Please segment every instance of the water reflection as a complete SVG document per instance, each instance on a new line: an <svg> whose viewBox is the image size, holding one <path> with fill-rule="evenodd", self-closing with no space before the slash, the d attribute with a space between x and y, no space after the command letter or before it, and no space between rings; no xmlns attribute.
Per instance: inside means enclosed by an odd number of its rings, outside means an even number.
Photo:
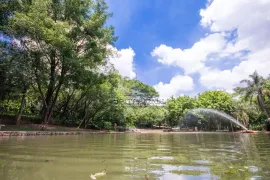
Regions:
<svg viewBox="0 0 270 180"><path fill-rule="evenodd" d="M118 179L145 179L145 177L152 179L244 179L261 179L269 177L270 163L270 146L269 135L261 134L254 135L248 134L214 133L180 134L171 134L108 134L104 135L100 134L88 136L53 136L31 137L20 138L12 137L0 140L0 180L7 180L12 179L25 180L55 179L59 180L90 179L88 175L107 170L107 174L103 177L97 179L106 179L111 180Z"/></svg>

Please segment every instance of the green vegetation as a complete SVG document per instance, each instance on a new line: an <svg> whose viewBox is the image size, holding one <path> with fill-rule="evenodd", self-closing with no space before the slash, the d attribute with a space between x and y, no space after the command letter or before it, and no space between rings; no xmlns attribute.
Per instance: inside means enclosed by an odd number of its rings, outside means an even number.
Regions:
<svg viewBox="0 0 270 180"><path fill-rule="evenodd" d="M168 99L165 105L153 103L159 96L154 88L139 81L122 77L113 69L108 68L108 57L113 54L108 45L112 46L117 39L114 35L114 28L106 25L107 20L111 15L106 4L103 0L77 0L69 1L35 0L31 1L25 0L3 0L0 5L0 32L5 38L0 41L0 116L5 117L11 117L19 126L24 121L36 118L35 123L39 123L59 125L82 128L113 129L114 123L122 127L160 127L165 124L172 127L177 126L189 110L196 108L211 108L223 111L233 116L251 129L262 130L266 119L270 116L270 78L264 79L255 71L248 80L244 80L240 83L245 83L245 87L237 87L234 94L230 94L224 91L206 91L195 97L186 96Z"/></svg>

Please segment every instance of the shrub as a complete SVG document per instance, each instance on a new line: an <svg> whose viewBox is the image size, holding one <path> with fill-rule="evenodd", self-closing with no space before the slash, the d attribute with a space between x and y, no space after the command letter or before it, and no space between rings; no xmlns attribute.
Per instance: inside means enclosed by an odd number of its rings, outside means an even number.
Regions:
<svg viewBox="0 0 270 180"><path fill-rule="evenodd" d="M103 128L109 130L112 129L112 123L110 122L104 122L103 126L105 127Z"/></svg>
<svg viewBox="0 0 270 180"><path fill-rule="evenodd" d="M264 124L258 124L256 125L251 125L250 124L249 129L254 130L260 131L263 130L264 126Z"/></svg>

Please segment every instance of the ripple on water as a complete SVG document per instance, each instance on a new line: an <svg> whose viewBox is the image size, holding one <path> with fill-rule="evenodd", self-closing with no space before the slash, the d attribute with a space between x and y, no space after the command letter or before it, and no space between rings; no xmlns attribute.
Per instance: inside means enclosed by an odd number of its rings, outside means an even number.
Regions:
<svg viewBox="0 0 270 180"><path fill-rule="evenodd" d="M263 178L260 176L254 176L250 178L252 179L250 180L259 180Z"/></svg>
<svg viewBox="0 0 270 180"><path fill-rule="evenodd" d="M146 169L145 168L131 167L125 166L124 170L125 168L125 171L145 171Z"/></svg>
<svg viewBox="0 0 270 180"><path fill-rule="evenodd" d="M243 154L239 151L231 149L227 149L223 148L217 149L203 148L198 148L199 151L206 152L219 152L217 153L222 152L232 153Z"/></svg>
<svg viewBox="0 0 270 180"><path fill-rule="evenodd" d="M165 169L163 170L167 172L175 170L182 171L180 170L185 170L189 171L187 170L194 171L201 171L208 172L211 170L207 167L203 166L179 166L164 164L163 166L162 164L162 168Z"/></svg>
<svg viewBox="0 0 270 180"><path fill-rule="evenodd" d="M156 150L160 151L170 151L170 149L166 149L161 148Z"/></svg>
<svg viewBox="0 0 270 180"><path fill-rule="evenodd" d="M248 169L250 172L254 173L259 171L259 168L255 166L249 166Z"/></svg>
<svg viewBox="0 0 270 180"><path fill-rule="evenodd" d="M270 173L269 153L270 147L269 135L264 135L261 140L258 134L251 138L249 134L249 144L244 144L237 136L243 137L244 135L238 134L234 140L232 134L199 134L199 138L200 142L197 141L197 136L193 134L168 134L164 135L150 134L142 136L138 134L121 134L117 135L101 135L59 137L37 137L33 139L25 138L25 141L18 143L16 139L11 140L7 142L0 141L0 180L19 179L29 179L33 180L46 179L68 180L81 179L89 179L89 174L99 172L105 168L109 171L102 179L118 180L121 179L145 179L146 175L149 180L156 179L168 180L181 179L258 179L269 179Z"/></svg>
<svg viewBox="0 0 270 180"><path fill-rule="evenodd" d="M218 176L214 176L210 174L210 171L208 167L200 166L180 166L164 164L162 166L163 171L152 171L150 172L159 175L163 175L159 178L163 180L170 179L193 179L191 180L198 179L218 179Z"/></svg>
<svg viewBox="0 0 270 180"><path fill-rule="evenodd" d="M178 179L193 180L198 180L207 179L216 180L221 179L217 176L208 174L203 174L199 176L185 175L180 175L168 173L159 178L161 180L169 180Z"/></svg>
<svg viewBox="0 0 270 180"><path fill-rule="evenodd" d="M207 160L195 160L194 162L198 164L210 164L211 162Z"/></svg>
<svg viewBox="0 0 270 180"><path fill-rule="evenodd" d="M147 158L150 160L171 160L175 159L171 156L155 156L157 157L153 157Z"/></svg>

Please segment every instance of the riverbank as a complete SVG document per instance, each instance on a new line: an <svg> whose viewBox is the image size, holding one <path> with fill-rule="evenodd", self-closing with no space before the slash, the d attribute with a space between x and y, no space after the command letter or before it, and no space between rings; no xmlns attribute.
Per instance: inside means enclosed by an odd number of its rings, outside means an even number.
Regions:
<svg viewBox="0 0 270 180"><path fill-rule="evenodd" d="M55 130L51 131L32 131L34 130L28 131L0 131L0 136L33 136L52 135L80 135L99 134L114 134L133 133L166 133L166 132L160 129L159 130L151 129L136 129L128 131L122 132L117 131L97 130L86 130L84 129L80 130L78 129L77 131L73 129L68 130L70 131L59 131Z"/></svg>
<svg viewBox="0 0 270 180"><path fill-rule="evenodd" d="M78 135L99 134L104 134L135 133L140 133L144 134L153 133L177 133L182 134L207 133L232 133L232 132L214 132L192 131L181 131L165 129L131 129L127 131L119 132L121 131L96 130L88 129L80 129L72 127L67 127L50 125L46 126L46 128L42 130L42 126L37 124L31 124L27 125L23 125L19 126L12 125L6 126L1 130L0 131L0 137L3 136L33 136L54 135ZM270 132L252 131L236 131L238 132L233 132L236 133L270 133Z"/></svg>
<svg viewBox="0 0 270 180"><path fill-rule="evenodd" d="M2 126L2 130L0 130L0 136L31 136L52 135L75 135L96 134L102 134L125 133L164 133L168 131L165 129L139 129L135 128L123 130L121 128L116 131L87 129L83 128L79 129L75 127L68 127L64 126L48 125L44 126L39 124L25 124L20 126L12 125L7 125L3 127Z"/></svg>
<svg viewBox="0 0 270 180"><path fill-rule="evenodd" d="M260 133L269 134L270 132L257 131L251 132L237 131L239 132L212 132L194 131L190 132L192 131L187 132L183 131L171 131L171 132L160 130L151 130L139 129L136 131L119 132L111 131L71 131L67 132L63 131L0 131L0 137L7 136L45 136L60 135L64 136L73 135L81 135L100 134L123 134L132 133L151 134L176 134L199 134L197 133L204 134L223 133L250 133L255 134Z"/></svg>
<svg viewBox="0 0 270 180"><path fill-rule="evenodd" d="M2 130L0 130L0 136L32 136L51 135L84 135L88 134L105 133L116 133L106 130L94 130L84 129L80 129L73 127L56 126L52 125L43 126L39 124L29 124L25 125L21 125L19 126L13 125L9 125L2 127Z"/></svg>
<svg viewBox="0 0 270 180"><path fill-rule="evenodd" d="M93 131L88 132L84 131L66 132L56 131L0 131L0 136L35 136L52 135L80 135L95 134L116 133L125 133L123 132L118 132L94 131Z"/></svg>

